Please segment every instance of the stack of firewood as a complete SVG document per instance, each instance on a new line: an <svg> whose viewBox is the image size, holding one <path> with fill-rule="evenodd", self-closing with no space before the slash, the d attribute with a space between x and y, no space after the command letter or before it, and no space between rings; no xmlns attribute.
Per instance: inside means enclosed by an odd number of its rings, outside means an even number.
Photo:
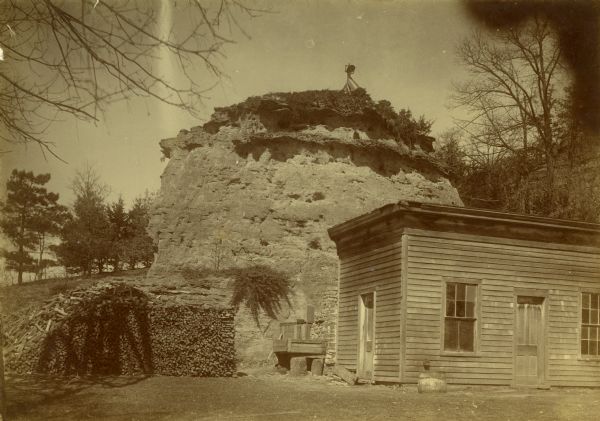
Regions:
<svg viewBox="0 0 600 421"><path fill-rule="evenodd" d="M5 346L4 353L7 371L18 373L41 373L67 375L110 375L149 374L207 376L231 376L235 371L234 328L233 312L226 308L207 309L200 306L166 301L132 286L120 283L102 283L86 288L80 288L47 300L41 307L30 307L7 317L5 321Z"/></svg>
<svg viewBox="0 0 600 421"><path fill-rule="evenodd" d="M154 372L165 375L180 376L232 376L235 372L234 325L234 313L230 310L206 309L190 306L174 306L170 307L154 307L150 315L152 330L163 334L152 335L152 345Z"/></svg>

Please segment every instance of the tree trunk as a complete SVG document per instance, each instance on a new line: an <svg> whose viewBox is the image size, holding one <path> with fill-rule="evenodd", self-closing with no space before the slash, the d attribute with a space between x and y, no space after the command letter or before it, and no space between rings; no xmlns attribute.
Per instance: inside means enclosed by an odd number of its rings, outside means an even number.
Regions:
<svg viewBox="0 0 600 421"><path fill-rule="evenodd" d="M25 220L25 210L21 210L21 217L19 245L19 258L21 259L24 253L23 240L24 242ZM23 262L19 259L18 270L18 285L21 285L23 280Z"/></svg>
<svg viewBox="0 0 600 421"><path fill-rule="evenodd" d="M17 281L18 285L21 285L23 280L23 266L22 262L19 262L18 269L18 277ZM20 247L20 251L22 251L22 247Z"/></svg>
<svg viewBox="0 0 600 421"><path fill-rule="evenodd" d="M557 200L557 192L555 186L555 158L550 153L546 153L546 184L548 205L550 206L549 210L555 209L555 205Z"/></svg>
<svg viewBox="0 0 600 421"><path fill-rule="evenodd" d="M122 263L118 255L118 252L115 253L115 254L113 266L113 272L117 272L120 271L120 267Z"/></svg>
<svg viewBox="0 0 600 421"><path fill-rule="evenodd" d="M42 279L42 273L43 269L42 266L43 256L45 245L45 236L42 234L39 239L39 254L37 267L36 280L38 280Z"/></svg>
<svg viewBox="0 0 600 421"><path fill-rule="evenodd" d="M3 353L4 349L3 330L4 328L1 317L0 319L0 420L7 420L6 407L5 380L4 373L4 364Z"/></svg>

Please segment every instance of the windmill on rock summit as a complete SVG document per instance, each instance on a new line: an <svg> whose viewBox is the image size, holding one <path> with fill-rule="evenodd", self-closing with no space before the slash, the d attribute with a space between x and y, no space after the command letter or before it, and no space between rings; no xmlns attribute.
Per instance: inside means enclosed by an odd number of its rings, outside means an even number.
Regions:
<svg viewBox="0 0 600 421"><path fill-rule="evenodd" d="M345 71L347 75L347 80L342 90L345 93L349 93L361 87L353 80L352 75L355 72L356 68L353 64L349 64L345 66Z"/></svg>

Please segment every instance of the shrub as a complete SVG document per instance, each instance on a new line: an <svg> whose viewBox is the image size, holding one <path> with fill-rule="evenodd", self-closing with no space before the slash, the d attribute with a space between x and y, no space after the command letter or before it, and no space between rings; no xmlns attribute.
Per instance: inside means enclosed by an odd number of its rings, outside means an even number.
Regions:
<svg viewBox="0 0 600 421"><path fill-rule="evenodd" d="M313 201L317 201L325 199L325 195L321 192L315 192L314 194L313 192L312 199Z"/></svg>
<svg viewBox="0 0 600 421"><path fill-rule="evenodd" d="M283 273L264 265L257 265L251 267L232 270L231 273L234 279L231 304L237 311L242 303L249 309L257 325L260 326L258 317L261 310L270 318L276 319L281 307L283 301L290 305L289 295L290 293L289 276Z"/></svg>
<svg viewBox="0 0 600 421"><path fill-rule="evenodd" d="M308 246L312 249L317 250L321 250L321 246L320 242L318 238L314 238L316 239L312 239L308 244Z"/></svg>

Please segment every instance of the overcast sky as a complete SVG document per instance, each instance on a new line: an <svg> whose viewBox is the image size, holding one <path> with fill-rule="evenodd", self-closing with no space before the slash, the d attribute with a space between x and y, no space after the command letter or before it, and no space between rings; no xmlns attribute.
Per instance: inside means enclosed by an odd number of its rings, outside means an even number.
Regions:
<svg viewBox="0 0 600 421"><path fill-rule="evenodd" d="M422 114L435 121L432 134L437 135L452 125L451 114L446 107L452 81L464 77L453 53L458 41L472 30L474 25L459 2L449 1L296 0L292 1L263 1L259 5L274 11L259 18L243 20L243 24L251 39L237 35L237 44L226 47L223 68L230 78L221 82L211 93L205 104L204 118L209 118L214 106L221 106L239 102L250 96L276 91L298 91L316 89L341 89L345 82L344 65L352 62L357 68L354 78L375 100L388 99L396 109L410 108L416 116ZM75 170L88 163L94 166L105 182L111 186L111 201L121 194L128 203L146 190L155 191L160 187L160 175L167 162L162 162L158 142L164 138L175 136L180 129L200 125L204 122L191 117L187 113L157 102L140 98L112 105L102 121L95 124L72 120L57 122L47 132L47 137L56 141L56 151L68 164L50 158L46 162L37 146L21 147L2 145L13 152L3 156L2 171L4 176L14 168L52 173L50 189L60 193L64 204L70 204L73 199L68 187Z"/></svg>

